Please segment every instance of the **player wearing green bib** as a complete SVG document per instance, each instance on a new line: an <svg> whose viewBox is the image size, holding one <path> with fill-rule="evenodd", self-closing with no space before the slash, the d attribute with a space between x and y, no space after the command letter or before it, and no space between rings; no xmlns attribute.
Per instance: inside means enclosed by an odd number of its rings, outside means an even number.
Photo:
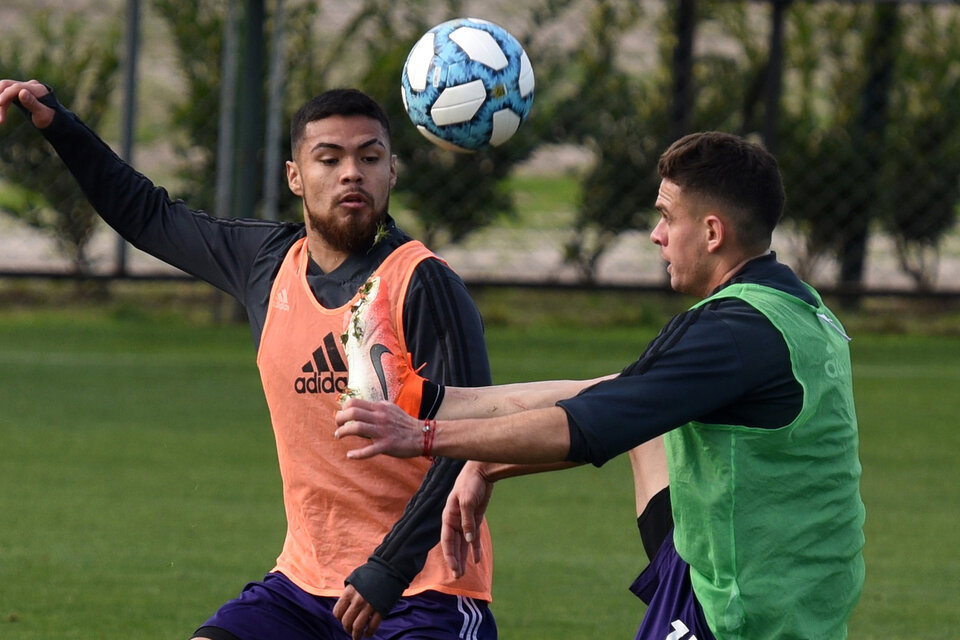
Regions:
<svg viewBox="0 0 960 640"><path fill-rule="evenodd" d="M677 552L690 566L692 585L710 627L718 637L769 638L826 638L843 636L845 621L857 601L864 576L862 556L864 508L859 493L858 439L847 337L841 325L813 291L818 307L772 288L751 284L732 284L696 306L725 297L738 297L765 315L786 340L794 375L804 390L801 412L789 425L774 429L692 422L665 435Z"/></svg>
<svg viewBox="0 0 960 640"><path fill-rule="evenodd" d="M705 132L680 138L661 157L658 169L662 179L656 205L661 217L650 235L666 264L672 289L702 300L670 320L636 360L614 376L592 381L554 381L472 389L444 388L436 422L419 423L388 403L349 402L337 417L337 437L368 436L349 456L438 454L468 460L446 505L442 538L447 563L461 572L469 551L478 559L476 528L490 499L494 481L515 475L585 463L599 464L628 451L633 468L639 528L650 563L630 589L648 604L636 640L842 639L863 585L864 509L859 492L858 436L846 331L817 295L770 251L772 235L786 201L776 160L759 146L727 133Z"/></svg>

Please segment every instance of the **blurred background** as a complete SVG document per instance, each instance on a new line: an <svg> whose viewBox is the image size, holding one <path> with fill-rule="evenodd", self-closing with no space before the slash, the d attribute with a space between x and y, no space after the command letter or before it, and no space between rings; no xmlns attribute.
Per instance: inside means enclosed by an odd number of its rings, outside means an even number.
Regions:
<svg viewBox="0 0 960 640"><path fill-rule="evenodd" d="M224 217L299 218L285 182L289 117L307 98L333 86L356 86L378 98L390 112L402 172L391 210L404 227L439 252L471 283L646 288L664 288L665 275L647 233L655 221L656 159L669 142L690 131L718 128L761 141L778 156L787 187L788 206L774 249L808 281L855 304L862 294L951 297L960 292L960 241L955 230L960 186L960 8L955 3L914 1L526 0L451 1L193 0L6 0L0 8L0 77L40 78L124 157L191 206ZM399 77L411 45L431 26L454 16L486 17L514 33L535 65L536 96L531 117L507 145L490 152L462 156L434 148L417 133L402 110ZM22 117L15 113L0 131L0 277L177 278L168 268L126 246L101 223Z"/></svg>
<svg viewBox="0 0 960 640"><path fill-rule="evenodd" d="M471 2L366 0L1 0L0 5L0 77L41 79L133 166L191 206L221 217L301 218L284 178L289 117L311 96L334 86L358 86L388 109L401 172L390 210L408 232L423 239L463 275L483 314L495 382L592 376L614 372L638 355L664 322L690 302L667 292L666 276L650 234L660 152L683 133L715 128L761 141L778 156L787 188L786 217L773 240L780 257L824 293L851 333L867 520L867 584L851 624L851 638L945 639L960 623L956 599L960 562L955 546L960 483L957 387L960 383L960 6L957 2L766 0L490 0ZM243 313L231 300L126 245L100 221L39 135L14 111L0 133L0 639L138 637L182 637L248 581L271 567L285 530L274 447ZM619 458L600 469L587 468L502 482L489 514L497 549L495 611L503 638L632 637L643 611L626 587L643 566L627 462ZM438 150L417 133L401 107L400 74L409 49L430 26L459 15L486 18L506 28L522 42L535 68L536 96L530 118L507 144L492 152L462 155Z"/></svg>

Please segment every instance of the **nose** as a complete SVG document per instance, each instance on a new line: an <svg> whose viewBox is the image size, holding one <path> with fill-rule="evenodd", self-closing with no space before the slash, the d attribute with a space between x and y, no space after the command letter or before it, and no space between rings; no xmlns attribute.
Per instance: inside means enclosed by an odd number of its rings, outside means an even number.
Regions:
<svg viewBox="0 0 960 640"><path fill-rule="evenodd" d="M345 184L356 183L361 183L363 180L363 173L361 169L361 164L358 158L348 157L343 160L341 165L342 169L341 176L341 182Z"/></svg>
<svg viewBox="0 0 960 640"><path fill-rule="evenodd" d="M657 223L650 233L650 239L655 245L662 246L664 245L663 222L662 217Z"/></svg>

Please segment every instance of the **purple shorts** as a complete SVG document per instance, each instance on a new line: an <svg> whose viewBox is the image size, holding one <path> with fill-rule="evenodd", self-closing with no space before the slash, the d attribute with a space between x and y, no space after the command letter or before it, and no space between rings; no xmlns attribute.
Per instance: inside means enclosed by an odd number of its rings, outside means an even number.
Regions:
<svg viewBox="0 0 960 640"><path fill-rule="evenodd" d="M198 630L207 635L245 640L351 640L332 612L338 598L314 596L305 592L280 573L269 573L262 581L248 584L237 598L226 603ZM406 640L446 640L456 638L467 640L496 640L497 628L486 601L429 591L399 600L390 615L383 620L374 638L381 640L402 638ZM218 630L226 631L229 635L217 634Z"/></svg>
<svg viewBox="0 0 960 640"><path fill-rule="evenodd" d="M636 640L663 640L667 638L678 640L716 640L707 625L700 605L697 601L690 581L689 566L678 554L674 547L672 530L663 542L650 564L633 583L630 590L648 605L646 612L636 636Z"/></svg>

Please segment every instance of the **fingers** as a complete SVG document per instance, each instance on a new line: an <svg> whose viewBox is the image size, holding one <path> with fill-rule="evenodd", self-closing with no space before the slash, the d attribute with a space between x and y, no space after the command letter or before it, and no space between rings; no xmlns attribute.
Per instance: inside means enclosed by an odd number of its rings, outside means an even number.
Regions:
<svg viewBox="0 0 960 640"><path fill-rule="evenodd" d="M456 578L462 577L465 569L466 549L463 538L461 519L461 512L459 499L455 491L449 495L442 515L441 548L446 563Z"/></svg>
<svg viewBox="0 0 960 640"><path fill-rule="evenodd" d="M378 403L357 398L348 398L341 409L335 416L335 421L338 426L342 427L348 423L356 421L369 423L373 421L376 415L374 411L377 407Z"/></svg>
<svg viewBox="0 0 960 640"><path fill-rule="evenodd" d="M368 445L347 451L347 457L351 459L366 459L384 452L386 445L376 424L376 417L370 412L360 407L354 406L337 413L336 422L341 425L334 431L334 438L339 439L351 436L366 438L373 441Z"/></svg>
<svg viewBox="0 0 960 640"><path fill-rule="evenodd" d="M20 89L14 85L19 84L11 80L4 79L0 81L0 123L4 122L6 118L6 114L10 104L15 100Z"/></svg>
<svg viewBox="0 0 960 640"><path fill-rule="evenodd" d="M348 459L355 460L365 460L374 457L383 453L389 453L389 451L384 444L379 444L375 443L365 447L349 450L346 455Z"/></svg>
<svg viewBox="0 0 960 640"><path fill-rule="evenodd" d="M482 559L482 538L480 530L490 498L493 486L473 463L467 463L459 475L457 480L447 499L442 518L441 546L445 561L456 577L462 576L466 566L468 552L470 552L474 563L479 563Z"/></svg>
<svg viewBox="0 0 960 640"><path fill-rule="evenodd" d="M472 556L475 563L479 562L482 556L482 551L478 529L478 522L482 521L482 512L479 518L476 517L480 507L474 504L473 508L464 509L462 513L461 524L464 540L470 547L472 551ZM466 555L466 549L462 554Z"/></svg>
<svg viewBox="0 0 960 640"><path fill-rule="evenodd" d="M478 564L482 558L482 548L481 539L479 535L474 535L472 539L465 537L471 545L473 553L473 561Z"/></svg>
<svg viewBox="0 0 960 640"><path fill-rule="evenodd" d="M333 615L339 619L346 632L350 634L353 640L360 640L363 636L372 637L380 625L383 619L353 586L348 584L343 594L338 600L333 610Z"/></svg>
<svg viewBox="0 0 960 640"><path fill-rule="evenodd" d="M49 91L46 86L35 80L23 82L6 79L0 81L0 123L4 122L10 105L18 102L30 113L33 124L38 128L46 128L52 122L55 111L39 102L39 98L45 96Z"/></svg>
<svg viewBox="0 0 960 640"><path fill-rule="evenodd" d="M422 430L418 421L390 402L371 402L352 398L344 404L344 408L336 414L335 419L338 426L333 436L338 439L350 436L357 436L369 439L369 443L348 452L347 457L353 459L365 459L383 453L398 457L413 457L421 454L423 449L423 439Z"/></svg>

